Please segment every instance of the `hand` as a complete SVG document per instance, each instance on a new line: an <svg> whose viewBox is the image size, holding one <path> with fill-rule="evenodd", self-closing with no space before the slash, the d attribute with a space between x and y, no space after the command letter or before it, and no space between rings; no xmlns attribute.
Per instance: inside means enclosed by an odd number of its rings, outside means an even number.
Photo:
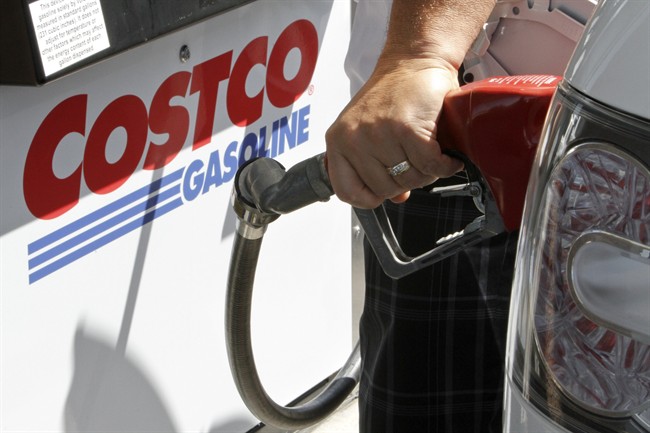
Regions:
<svg viewBox="0 0 650 433"><path fill-rule="evenodd" d="M455 69L436 65L429 59L416 59L380 58L377 67L369 80L342 112L326 133L328 171L334 191L340 199L360 208L375 208L388 198L396 202L405 202L411 190L430 184L440 177L449 177L463 168L462 162L443 154L436 139L436 124L444 97L451 90L458 87ZM411 168L399 175L391 176L387 169L403 161L409 161Z"/></svg>

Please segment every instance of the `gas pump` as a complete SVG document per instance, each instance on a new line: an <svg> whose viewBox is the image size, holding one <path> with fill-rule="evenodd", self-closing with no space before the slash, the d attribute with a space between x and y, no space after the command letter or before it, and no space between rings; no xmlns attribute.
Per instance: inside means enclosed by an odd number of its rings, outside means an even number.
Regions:
<svg viewBox="0 0 650 433"><path fill-rule="evenodd" d="M323 150L321 137L347 100L348 88L342 65L349 38L350 8L348 1L238 0L201 1L9 0L2 3L0 70L0 431L246 432L259 423L240 400L231 379L225 341L223 305L235 219L227 201L237 167L262 152L288 165ZM275 234L308 227L305 217L325 228L307 234L315 240L337 239L327 247L341 273L314 283L309 292L290 288L269 297L257 296L257 315L265 325L254 327L261 373L273 397L289 402L330 375L351 350L349 275L349 209L333 203L313 215L302 211L288 227L276 227ZM306 280L318 264L305 255L292 253L267 236L265 250L270 255L258 271L258 282L270 281L268 275L289 265L289 276ZM300 376L285 382L280 374L264 375L264 370L292 369ZM280 342L271 338L291 328L293 340ZM298 307L293 315L279 314L284 303ZM328 307L328 313L315 310L315 303ZM331 314L341 318L327 323Z"/></svg>

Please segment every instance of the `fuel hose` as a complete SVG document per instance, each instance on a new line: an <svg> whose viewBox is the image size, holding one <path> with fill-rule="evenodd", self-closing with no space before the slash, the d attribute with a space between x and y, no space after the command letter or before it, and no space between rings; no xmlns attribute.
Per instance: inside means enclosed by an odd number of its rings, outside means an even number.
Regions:
<svg viewBox="0 0 650 433"><path fill-rule="evenodd" d="M277 403L267 394L258 375L253 354L250 325L252 296L256 269L263 237L268 225L282 215L318 201L327 201L333 193L326 170L324 154L320 154L297 164L287 171L277 161L267 158L256 159L241 167L236 176L232 199L233 208L238 217L230 264L227 287L225 323L227 352L231 371L239 393L251 413L264 423L281 429L294 430L304 428L317 423L327 417L343 402L358 383L360 372L360 357L358 343L344 365L328 383L324 390L310 400L295 406L284 406Z"/></svg>

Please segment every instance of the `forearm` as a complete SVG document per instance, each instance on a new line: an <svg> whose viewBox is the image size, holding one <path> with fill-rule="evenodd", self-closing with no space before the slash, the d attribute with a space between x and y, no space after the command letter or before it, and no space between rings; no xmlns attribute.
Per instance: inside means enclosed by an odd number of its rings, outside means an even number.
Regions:
<svg viewBox="0 0 650 433"><path fill-rule="evenodd" d="M495 0L394 0L392 8L386 43L381 57L393 61L397 59L423 59L436 61L455 70L459 68L467 51L491 12L495 4Z"/></svg>

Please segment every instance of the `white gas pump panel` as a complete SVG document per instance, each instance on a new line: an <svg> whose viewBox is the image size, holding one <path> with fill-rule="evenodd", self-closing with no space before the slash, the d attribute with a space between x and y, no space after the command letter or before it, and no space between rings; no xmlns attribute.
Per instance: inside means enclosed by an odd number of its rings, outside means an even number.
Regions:
<svg viewBox="0 0 650 433"><path fill-rule="evenodd" d="M350 4L346 1L258 0L161 36L69 73L58 72L55 62L47 65L55 78L40 87L0 86L0 385L0 431L205 432L246 431L257 423L244 406L232 381L225 349L224 322L225 289L235 218L230 208L231 181L238 166L256 156L273 156L287 167L324 150L324 133L349 99L343 62L349 38ZM286 404L334 372L346 359L351 348L350 208L334 199L281 218L268 232L258 268L253 313L253 338L260 375L273 398ZM100 30L102 49L120 39L120 35ZM50 7L75 6L75 0L40 0ZM102 2L106 18L109 2Z"/></svg>

